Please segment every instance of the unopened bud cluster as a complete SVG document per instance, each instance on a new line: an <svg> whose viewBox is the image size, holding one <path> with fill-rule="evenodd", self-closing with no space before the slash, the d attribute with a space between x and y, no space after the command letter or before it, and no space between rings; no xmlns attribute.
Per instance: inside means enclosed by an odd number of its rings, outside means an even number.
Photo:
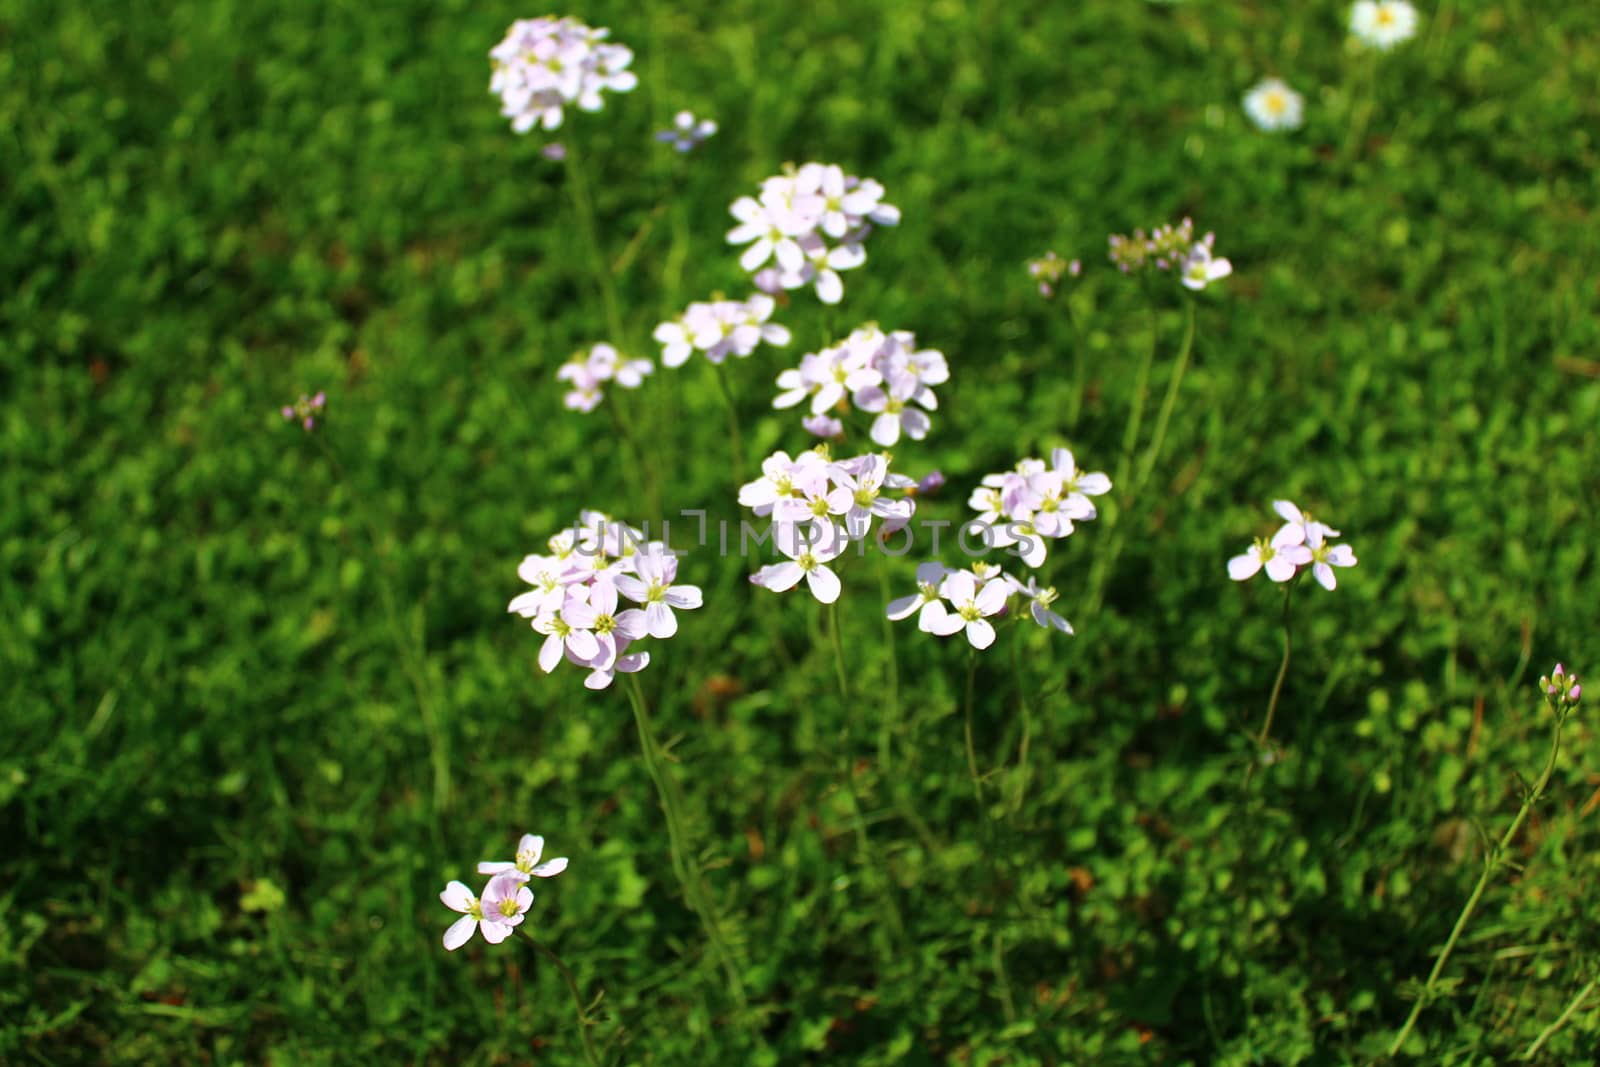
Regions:
<svg viewBox="0 0 1600 1067"><path fill-rule="evenodd" d="M1564 715L1574 710L1580 701L1582 690L1577 676L1566 672L1562 664L1558 663L1551 674L1539 679L1539 688L1546 701L1557 714Z"/></svg>

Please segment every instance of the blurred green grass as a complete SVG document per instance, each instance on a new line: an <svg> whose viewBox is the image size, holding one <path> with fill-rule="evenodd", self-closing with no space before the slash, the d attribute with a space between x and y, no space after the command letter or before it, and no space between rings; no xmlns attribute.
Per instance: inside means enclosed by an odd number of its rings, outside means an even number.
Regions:
<svg viewBox="0 0 1600 1067"><path fill-rule="evenodd" d="M838 310L794 302L795 345L736 366L750 470L768 449L804 445L792 416L764 411L776 371L859 321L913 330L953 365L931 436L896 456L952 478L928 515L958 520L977 476L1064 442L1092 469L1113 469L1149 319L1142 293L1103 264L1104 235L1192 213L1238 273L1202 303L1197 354L1149 498L1136 502L1102 612L1075 611L1104 533L1090 524L1051 558L1076 639L997 649L981 663L977 738L1002 796L1018 789L1019 691L1033 694L1032 771L1022 806L993 821L973 803L961 743L962 648L896 632L904 727L880 766L881 566L895 594L909 589L913 560L860 565L841 605L859 706L842 715L809 601L756 597L742 562L697 552L683 566L708 596L643 676L676 751L727 923L739 933L756 1022L734 1014L668 867L664 831L621 693L588 694L574 671L538 674L535 637L503 613L518 560L585 505L643 519L645 487L606 418L562 412L555 366L603 330L558 167L495 114L485 53L523 8L462 2L0 3L1 247L0 671L8 706L0 754L0 1057L9 1062L575 1062L570 1012L557 977L523 950L444 954L438 888L534 829L574 866L540 891L531 923L605 999L601 1031L630 1062L1347 1063L1376 1055L1480 868L1477 824L1503 826L1546 741L1528 681L1559 657L1583 673L1596 655L1597 159L1600 11L1509 0L1424 6L1422 36L1376 64L1373 122L1350 158L1341 153L1367 62L1345 48L1344 5L892 3L597 4L578 13L635 49L642 87L562 132L591 162L609 252L656 218L620 288L634 349L690 300L742 289L725 206L786 160L828 159L883 181L906 221L875 237ZM1457 957L1460 993L1422 1017L1429 1063L1504 1063L1596 972L1594 731L1580 719L1553 793ZM1277 495L1332 515L1363 561L1334 594L1307 596L1278 729L1289 754L1246 799L1236 785L1279 656L1273 591L1227 583L1223 561L1266 527ZM656 449L666 505L736 518L721 409L699 362L620 398ZM1090 266L1070 298L1089 330L1075 353L1060 308L1038 300L1021 262L1049 247ZM1237 99L1270 72L1306 93L1307 128L1271 138L1249 127ZM717 118L723 131L686 163L647 139L681 106ZM319 387L331 393L324 450L278 418L278 406ZM1600 1036L1593 1009L1550 1042L1550 1063L1585 1063ZM869 815L871 852L858 851L841 785L847 765ZM1075 426L1065 422L1075 358L1085 360L1090 398ZM1160 315L1159 391L1179 329L1171 307ZM439 709L431 741L418 693Z"/></svg>

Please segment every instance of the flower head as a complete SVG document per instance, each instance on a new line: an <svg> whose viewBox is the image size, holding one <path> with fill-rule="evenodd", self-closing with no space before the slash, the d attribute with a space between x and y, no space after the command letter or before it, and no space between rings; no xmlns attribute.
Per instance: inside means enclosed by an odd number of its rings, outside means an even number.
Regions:
<svg viewBox="0 0 1600 1067"><path fill-rule="evenodd" d="M575 526L549 539L550 554L527 555L517 572L532 588L512 599L507 610L528 620L535 631L545 636L537 659L542 670L549 674L564 660L590 670L584 684L590 689L606 689L618 674L643 670L651 660L648 652L630 650L631 644L648 636L664 640L676 633L678 623L673 610L691 610L701 605L701 590L696 586L677 583L678 559L663 543L645 540L644 533L597 512L584 511ZM618 593L642 607L622 608Z"/></svg>
<svg viewBox="0 0 1600 1067"><path fill-rule="evenodd" d="M883 201L884 188L876 181L846 174L839 166L812 162L798 168L787 166L782 174L765 179L757 196L742 196L729 207L738 224L726 235L729 244L748 245L740 260L742 268L756 275L757 287L769 292L813 286L823 303L837 303L842 297L843 287L839 272L859 267L867 259L863 243L876 226L895 226L901 217L898 209ZM775 272L762 268L775 260Z"/></svg>
<svg viewBox="0 0 1600 1067"><path fill-rule="evenodd" d="M663 345L662 363L671 368L682 366L697 350L718 365L731 355L742 359L751 355L760 344L787 345L791 339L790 331L780 324L769 321L776 305L774 298L764 293L757 293L740 302L716 298L709 302L693 302L678 319L658 324L652 336Z"/></svg>
<svg viewBox="0 0 1600 1067"><path fill-rule="evenodd" d="M1284 523L1269 539L1257 539L1246 552L1228 560L1228 573L1234 581L1244 581L1263 570L1273 582L1288 582L1309 566L1315 581L1330 591L1337 586L1335 568L1353 568L1358 560L1348 544L1332 544L1330 539L1339 535L1339 531L1315 519L1288 500L1273 501L1273 508Z"/></svg>
<svg viewBox="0 0 1600 1067"><path fill-rule="evenodd" d="M1278 78L1267 78L1257 84L1244 97L1243 105L1247 114L1260 129L1270 132L1298 129L1303 123L1304 98Z"/></svg>
<svg viewBox="0 0 1600 1067"><path fill-rule="evenodd" d="M707 119L697 120L693 113L684 109L676 114L671 127L656 133L655 140L669 144L679 153L688 153L715 134L718 129L717 122Z"/></svg>
<svg viewBox="0 0 1600 1067"><path fill-rule="evenodd" d="M1552 709L1561 715L1565 715L1577 706L1581 698L1582 690L1578 677L1574 674L1568 674L1561 663L1557 663L1550 675L1541 677L1538 684L1541 692Z"/></svg>
<svg viewBox="0 0 1600 1067"><path fill-rule="evenodd" d="M1060 448L1053 450L1049 464L1038 458L1024 458L1012 470L985 475L979 488L974 490L967 503L978 513L976 523L984 528L991 547L1005 547L1031 567L1039 567L1047 557L1046 540L1069 537L1075 530L1075 523L1096 519L1099 511L1091 499L1109 492L1113 485L1106 473L1080 471L1070 450Z"/></svg>
<svg viewBox="0 0 1600 1067"><path fill-rule="evenodd" d="M1232 272L1231 262L1224 258L1213 257L1209 244L1201 242L1194 245L1183 260L1181 280L1183 285L1190 290L1199 291L1204 289L1212 282L1229 276Z"/></svg>
<svg viewBox="0 0 1600 1067"><path fill-rule="evenodd" d="M1069 261L1061 259L1054 250L1049 250L1042 256L1028 260L1026 266L1031 277L1037 282L1040 295L1048 299L1054 295L1055 288L1065 274L1075 278L1081 274L1081 262L1076 259Z"/></svg>
<svg viewBox="0 0 1600 1067"><path fill-rule="evenodd" d="M490 91L501 98L501 115L511 119L514 132L525 133L537 125L550 132L562 126L566 107L573 104L585 111L599 111L603 106L602 92L627 92L637 86L638 78L628 67L634 54L624 46L606 42L610 30L591 28L575 18L542 17L515 21L502 41L490 52L492 67Z"/></svg>
<svg viewBox="0 0 1600 1067"><path fill-rule="evenodd" d="M653 372L654 365L647 359L625 359L611 344L597 343L586 353L577 353L559 368L556 375L557 379L568 383L571 387L564 397L563 403L568 409L587 413L593 411L603 399L602 385L613 383L623 388L635 389L642 385L645 377Z"/></svg>
<svg viewBox="0 0 1600 1067"><path fill-rule="evenodd" d="M283 418L287 421L299 423L306 432L313 430L325 406L325 393L320 391L309 397L303 395L292 405L286 405L279 410Z"/></svg>
<svg viewBox="0 0 1600 1067"><path fill-rule="evenodd" d="M931 424L926 413L937 408L938 400L932 388L949 380L949 367L944 355L935 349L918 349L915 335L908 331L885 332L875 324L866 324L832 346L802 356L799 366L781 372L776 381L779 391L772 404L781 410L807 402L813 416L852 408L875 415L870 435L874 443L887 448L897 443L903 434L917 441L925 437Z"/></svg>
<svg viewBox="0 0 1600 1067"><path fill-rule="evenodd" d="M1387 51L1415 35L1418 23L1417 10L1407 0L1358 0L1351 8L1350 31L1365 44L1383 51Z"/></svg>
<svg viewBox="0 0 1600 1067"><path fill-rule="evenodd" d="M509 862L480 862L477 869L480 874L496 875L505 874L525 882L530 878L547 878L556 876L567 869L568 861L565 856L541 862L544 840L542 836L525 833L519 840L514 860Z"/></svg>

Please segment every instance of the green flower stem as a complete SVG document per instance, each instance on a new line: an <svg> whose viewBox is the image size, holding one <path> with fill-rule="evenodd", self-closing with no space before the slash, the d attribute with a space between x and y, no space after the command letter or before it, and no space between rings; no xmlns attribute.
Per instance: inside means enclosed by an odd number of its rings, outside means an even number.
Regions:
<svg viewBox="0 0 1600 1067"><path fill-rule="evenodd" d="M983 787L976 759L973 731L973 713L977 648L969 645L964 702L965 716L965 745L967 762L980 809L984 808L985 801Z"/></svg>
<svg viewBox="0 0 1600 1067"><path fill-rule="evenodd" d="M1524 1060L1532 1060L1548 1039L1567 1023L1600 982L1600 975L1589 981L1577 994L1557 1019L1545 1028L1541 1032L1521 1057Z"/></svg>
<svg viewBox="0 0 1600 1067"><path fill-rule="evenodd" d="M1439 953L1419 995L1402 1027L1392 1042L1389 1052L1390 1057L1397 1055L1422 1012L1433 1000L1445 966L1484 893L1491 878L1505 862L1506 853L1529 815L1544 793L1554 773L1560 752L1561 734L1566 716L1564 712L1557 712L1552 734L1551 750L1541 775L1526 796L1514 820L1485 860L1483 869L1472 893L1463 907L1445 944ZM1537 1040L1529 1055L1570 1014L1573 1008L1569 1007L1568 1012Z"/></svg>
<svg viewBox="0 0 1600 1067"><path fill-rule="evenodd" d="M1286 583L1281 618L1281 625L1283 636L1284 652L1271 694L1264 722L1255 742L1255 751L1246 769L1243 784L1248 786L1259 760L1260 750L1264 748L1269 737L1290 663L1292 650L1291 618L1292 592L1298 578Z"/></svg>
<svg viewBox="0 0 1600 1067"><path fill-rule="evenodd" d="M600 243L585 167L577 150L569 143L566 147L565 162L569 189L589 255L596 285L601 294L611 343L626 354L628 343L612 274Z"/></svg>
<svg viewBox="0 0 1600 1067"><path fill-rule="evenodd" d="M658 797L667 821L672 864L686 898L699 917L714 951L726 972L730 988L741 1009L745 1006L746 996L734 957L723 935L702 871L687 843L687 835L684 829L683 800L680 788L668 767L650 722L647 705L636 674L628 674L629 693L647 769L657 789Z"/></svg>
<svg viewBox="0 0 1600 1067"><path fill-rule="evenodd" d="M1185 307L1185 330L1180 349L1173 368L1167 390L1157 420L1151 443L1146 453L1134 485L1135 494L1145 487L1159 458L1164 443L1168 428L1193 347L1196 327L1196 302L1193 297L1186 297L1184 301Z"/></svg>
<svg viewBox="0 0 1600 1067"><path fill-rule="evenodd" d="M714 382L726 408L729 445L732 456L731 467L736 490L742 483L744 478L743 458L744 452L742 435L735 397L725 376L726 370L724 365L714 365L712 369Z"/></svg>
<svg viewBox="0 0 1600 1067"><path fill-rule="evenodd" d="M585 1002L573 974L556 953L535 939L527 930L527 925L523 924L520 928L524 931L525 938L534 950L555 966L563 979L572 997L578 1019L578 1026L586 1060L593 1067L600 1067L601 1061L593 1045L590 1030L592 1025L589 1019Z"/></svg>
<svg viewBox="0 0 1600 1067"><path fill-rule="evenodd" d="M443 812L449 808L451 794L451 784L448 748L426 670L426 653L422 641L415 633L407 634L402 628L401 621L405 616L399 608L387 568L387 557L367 500L356 484L349 478L331 446L320 430L311 435L339 481L349 488L358 520L365 529L374 558L380 561L377 574L377 582L385 617L403 672L411 686L418 705L429 750L435 811Z"/></svg>
<svg viewBox="0 0 1600 1067"><path fill-rule="evenodd" d="M1011 626L1010 642L1012 651L1012 667L1013 679L1017 685L1018 699L1022 714L1022 733L1018 751L1017 781L1011 807L1014 816L1021 811L1025 798L1029 772L1028 763L1031 743L1032 721L1031 707L1027 695L1027 686L1021 651L1021 625Z"/></svg>

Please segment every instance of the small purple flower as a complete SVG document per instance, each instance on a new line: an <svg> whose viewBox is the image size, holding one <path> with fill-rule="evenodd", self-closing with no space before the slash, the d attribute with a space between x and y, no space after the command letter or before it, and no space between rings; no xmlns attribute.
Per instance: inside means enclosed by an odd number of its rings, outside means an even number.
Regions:
<svg viewBox="0 0 1600 1067"><path fill-rule="evenodd" d="M292 405L286 405L280 409L282 417L287 421L300 423L303 429L308 432L314 429L318 417L322 415L326 400L324 393L320 391L309 397L303 395Z"/></svg>
<svg viewBox="0 0 1600 1067"><path fill-rule="evenodd" d="M564 144L559 142L551 142L540 149L541 156L547 160L560 162L567 157L567 150Z"/></svg>
<svg viewBox="0 0 1600 1067"><path fill-rule="evenodd" d="M685 110L677 113L671 128L657 132L654 138L658 141L669 144L680 153L687 153L691 151L717 132L718 126L716 122L708 119L697 120L692 112Z"/></svg>
<svg viewBox="0 0 1600 1067"><path fill-rule="evenodd" d="M935 494L945 485L946 479L942 472L936 469L923 477L917 484L915 490L916 495L923 496Z"/></svg>

